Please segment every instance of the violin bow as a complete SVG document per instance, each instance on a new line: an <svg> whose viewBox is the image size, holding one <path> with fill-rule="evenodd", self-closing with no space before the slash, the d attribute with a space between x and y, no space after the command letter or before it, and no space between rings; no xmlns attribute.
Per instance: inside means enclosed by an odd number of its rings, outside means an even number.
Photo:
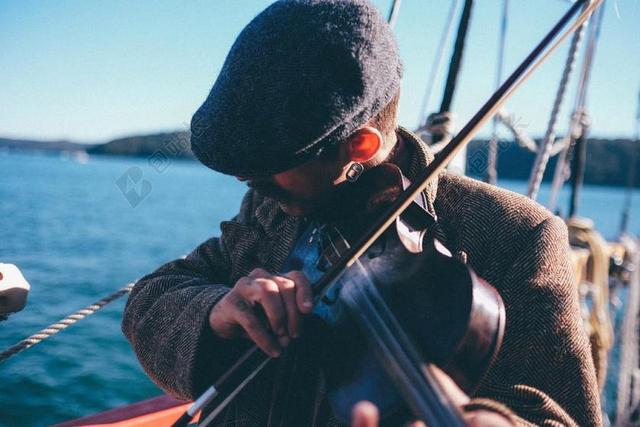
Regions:
<svg viewBox="0 0 640 427"><path fill-rule="evenodd" d="M317 301L334 281L338 279L344 270L354 264L369 248L393 223L421 192L444 170L447 165L471 140L480 129L503 105L515 92L579 26L587 20L603 0L577 0L514 71L447 145L436 155L434 159L413 181L386 210L347 251L312 287ZM204 427L210 423L243 388L272 360L254 345L209 388L201 395L173 425L173 427L186 427L194 416L217 397L223 400L200 425ZM232 381L233 377L242 372L246 375L242 381ZM575 15L579 15L570 26L563 31Z"/></svg>

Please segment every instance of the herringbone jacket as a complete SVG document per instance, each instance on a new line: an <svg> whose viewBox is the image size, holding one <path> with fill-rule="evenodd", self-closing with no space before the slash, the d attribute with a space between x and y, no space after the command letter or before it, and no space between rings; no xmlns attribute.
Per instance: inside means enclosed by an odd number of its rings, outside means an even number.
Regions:
<svg viewBox="0 0 640 427"><path fill-rule="evenodd" d="M520 425L601 425L599 398L588 341L581 327L577 292L569 263L567 230L563 222L541 206L522 196L467 178L444 173L426 191L428 208L437 218L435 233L453 253L470 264L477 273L497 288L506 305L506 329L503 343L496 361L473 396L468 408L483 407L505 413ZM304 219L286 216L275 202L250 190L244 198L239 214L231 220L221 224L222 236L209 239L184 258L170 262L137 282L126 305L122 327L146 372L165 391L180 398L193 399L213 382L248 346L246 340L227 340L214 336L208 324L208 314L216 302L223 297L236 280L258 266L278 273L297 237L304 230ZM292 378L285 365L293 363L285 358L264 371L240 394L217 421L221 425L253 426L272 425L337 425L324 398L323 374L305 358L295 363L305 368ZM412 165L405 173L410 179L432 159L425 144L409 131L400 128L398 132L412 149Z"/></svg>

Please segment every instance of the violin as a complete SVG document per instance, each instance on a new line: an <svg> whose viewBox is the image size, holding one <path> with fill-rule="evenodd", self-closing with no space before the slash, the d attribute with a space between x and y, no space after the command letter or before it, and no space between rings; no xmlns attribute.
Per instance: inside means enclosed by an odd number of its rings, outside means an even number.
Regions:
<svg viewBox="0 0 640 427"><path fill-rule="evenodd" d="M347 423L353 406L362 399L374 403L386 419L399 421L402 411L433 425L463 425L460 415L441 390L425 365L427 361L439 365L468 393L473 391L497 354L504 333L505 311L502 300L495 289L477 277L470 268L457 259L429 232L436 221L426 210L426 201L422 193L363 256L323 293L319 294L312 315L317 320L310 338L321 337L315 348L341 349L339 352L328 351L321 364L329 386L328 399L336 416ZM407 187L408 181L394 164L383 164L366 172L356 184L345 183L346 190L337 194L342 209L330 213L340 225L312 223L302 235L285 263L284 270L302 270L313 284L339 259L350 246L347 234L356 234L367 216L374 216ZM357 215L346 215L350 210Z"/></svg>
<svg viewBox="0 0 640 427"><path fill-rule="evenodd" d="M442 392L425 362L440 364L467 392L476 386L497 352L504 332L504 309L496 290L476 276L468 267L451 257L441 243L429 232L429 219L418 209L422 192L506 101L546 58L599 7L603 0L577 0L514 71L459 132L436 156L432 162L409 184L403 181L403 191L376 216L362 232L352 232L349 240L344 235L345 229L334 227L312 227L302 236L288 260L290 269L301 269L312 276L315 304L314 315L324 321L330 331L342 325L357 324L359 336L367 345L365 349L352 354L350 375L329 372L331 387L329 399L336 413L345 419L355 400L373 400L383 411L395 411L402 404L406 404L415 418L424 421L430 426L464 426L461 416ZM187 409L173 425L177 427L186 426L203 407L214 402L216 407L199 425L208 425L226 406L271 360L254 345ZM320 244L301 245L304 239L310 240L315 229ZM418 308L413 301L427 304ZM394 173L382 172L388 179Z"/></svg>
<svg viewBox="0 0 640 427"><path fill-rule="evenodd" d="M470 268L452 256L433 235L435 220L426 208L426 198L422 192L361 257L328 286L321 288L322 278L343 259L354 241L364 233L370 220L376 217L410 185L397 166L385 163L367 171L354 183L346 182L338 187L327 212L320 212L298 239L283 266L283 271L301 270L312 284L315 300L314 309L306 321L305 336L286 350L284 362L290 362L303 351L307 361L319 362L328 386L327 398L336 417L348 423L354 404L362 400L370 401L379 408L383 422L395 425L415 418L432 425L463 426L462 417L430 372L427 363L436 363L469 393L476 387L496 355L504 334L505 312L502 300L495 289L477 277ZM226 390L240 389L240 381L250 370L218 384L218 405L203 423L214 418L225 403L223 398ZM259 351L247 365L259 370L270 360Z"/></svg>

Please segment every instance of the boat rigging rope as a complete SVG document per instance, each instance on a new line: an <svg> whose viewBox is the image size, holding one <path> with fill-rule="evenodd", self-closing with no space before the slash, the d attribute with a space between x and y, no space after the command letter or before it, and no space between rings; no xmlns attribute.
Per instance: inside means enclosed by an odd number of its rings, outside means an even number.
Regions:
<svg viewBox="0 0 640 427"><path fill-rule="evenodd" d="M487 166L485 180L487 182L494 185L497 183L497 157L498 131L497 131L499 120L497 115L493 117L492 126L492 136L489 144L487 158ZM502 78L504 62L504 53L505 47L508 16L508 0L503 0L502 17L501 22L496 69L496 88L500 86Z"/></svg>
<svg viewBox="0 0 640 427"><path fill-rule="evenodd" d="M579 218L570 218L567 222L570 244L588 250L589 258L580 271L576 272L577 282L579 289L583 318L583 324L589 338L599 389L602 390L606 376L608 361L608 354L613 344L613 327L609 310L609 266L610 252L606 241L595 229L591 221ZM590 299L590 304L586 303Z"/></svg>
<svg viewBox="0 0 640 427"><path fill-rule="evenodd" d="M451 111L451 107L458 77L460 73L466 37L468 31L473 5L473 0L465 0L458 28L456 39L454 43L454 50L450 62L450 67L448 73L442 100L439 112L442 113Z"/></svg>
<svg viewBox="0 0 640 427"><path fill-rule="evenodd" d="M395 25L399 12L400 8L401 0L393 0L391 9L388 18L388 23L392 29Z"/></svg>
<svg viewBox="0 0 640 427"><path fill-rule="evenodd" d="M631 142L630 147L630 165L627 178L627 186L624 205L623 207L620 231L621 235L626 234L629 220L629 216L631 208L632 198L636 176L636 171L640 141L640 89L638 95L638 100L636 116L636 128L634 141Z"/></svg>
<svg viewBox="0 0 640 427"><path fill-rule="evenodd" d="M443 92L443 96L439 111L428 116L424 126L416 131L423 137L425 130L428 135L427 139L428 143L434 152L438 153L450 142L453 135L453 116L450 112L454 94L457 84L458 77L460 73L466 38L468 32L474 0L465 0L461 14L453 50L450 61L445 87Z"/></svg>
<svg viewBox="0 0 640 427"><path fill-rule="evenodd" d="M12 356L19 353L68 327L78 321L83 319L99 310L111 302L126 294L130 293L135 283L131 283L100 300L84 308L77 311L55 323L24 339L18 343L8 348L0 353L0 364Z"/></svg>
<svg viewBox="0 0 640 427"><path fill-rule="evenodd" d="M563 185L569 175L569 153L574 147L576 141L585 134L585 131L590 122L586 109L586 100L588 84L589 83L596 47L599 39L604 13L604 6L596 11L593 19L596 23L590 28L587 46L578 83L573 113L570 120L568 131L563 142L557 145L561 147L561 152L556 164L547 208L553 212L556 210L556 205L558 196Z"/></svg>
<svg viewBox="0 0 640 427"><path fill-rule="evenodd" d="M628 285L627 306L624 313L620 335L621 350L619 366L618 379L616 413L616 426L630 425L628 422L640 399L640 369L638 357L638 353L640 318L640 248L635 244L632 263L634 269Z"/></svg>
<svg viewBox="0 0 640 427"><path fill-rule="evenodd" d="M574 33L561 80L557 91L555 100L550 117L546 133L543 141L538 148L536 159L530 175L527 194L531 199L536 200L538 195L543 176L550 156L552 146L555 139L556 126L560 110L568 85L569 78L574 68L578 54L579 48L583 37L584 31L588 21L585 21L575 33ZM588 2L584 7L588 7Z"/></svg>
<svg viewBox="0 0 640 427"><path fill-rule="evenodd" d="M451 57L445 86L439 111L428 116L424 125L415 131L420 135L427 138L428 143L436 153L449 143L453 135L453 126L452 117L450 111L457 82L461 67L466 37L468 31L474 0L465 0L461 14L453 51ZM427 135L423 135L426 131ZM438 133L441 131L445 133Z"/></svg>
<svg viewBox="0 0 640 427"><path fill-rule="evenodd" d="M448 13L446 23L440 38L434 61L431 68L426 90L423 100L418 120L418 129L426 126L426 121L425 116L427 115L428 107L435 82L440 72L444 58L445 48L449 43L452 32L454 20L454 15L459 3L459 0L453 0Z"/></svg>
<svg viewBox="0 0 640 427"><path fill-rule="evenodd" d="M583 125L578 122L589 120L585 113L575 113L570 123L569 130L561 143L557 144L561 149L556 164L547 206L550 211L556 212L557 200L563 185L570 175L570 168L569 163L576 140L581 136L577 133L583 129Z"/></svg>
<svg viewBox="0 0 640 427"><path fill-rule="evenodd" d="M512 134L516 143L522 148L528 150L533 153L537 153L538 149L538 145L534 140L521 130L518 118L513 114L508 113L505 109L501 109L495 116ZM565 147L566 143L566 138L552 145L550 156L552 157L559 153Z"/></svg>

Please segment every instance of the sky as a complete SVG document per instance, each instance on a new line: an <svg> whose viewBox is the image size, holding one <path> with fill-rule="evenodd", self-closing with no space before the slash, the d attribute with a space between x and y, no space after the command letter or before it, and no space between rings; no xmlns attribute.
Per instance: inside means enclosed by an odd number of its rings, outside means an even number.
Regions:
<svg viewBox="0 0 640 427"><path fill-rule="evenodd" d="M191 117L208 93L236 36L248 22L271 2L262 0L119 1L77 0L42 1L32 0L1 0L0 8L0 137L43 139L67 139L79 142L96 143L127 135L187 129ZM640 76L640 0L607 0L600 43L597 49L588 98L588 107L593 119L592 135L608 137L634 135ZM429 74L451 1L403 0L395 30L405 68L399 114L401 124L413 129L417 124ZM461 73L453 104L459 126L469 119L495 89L498 37L502 0L476 0ZM566 0L510 0L504 72L511 72L571 4ZM568 48L568 42L525 84L507 104L506 109L516 116L521 127L534 137L543 134L547 124ZM560 114L559 132L565 129L572 109L575 87L572 83ZM433 90L430 109L434 111L439 104L450 53L447 51L445 65ZM391 1L374 0L375 5L387 16ZM490 132L487 125L481 134Z"/></svg>

